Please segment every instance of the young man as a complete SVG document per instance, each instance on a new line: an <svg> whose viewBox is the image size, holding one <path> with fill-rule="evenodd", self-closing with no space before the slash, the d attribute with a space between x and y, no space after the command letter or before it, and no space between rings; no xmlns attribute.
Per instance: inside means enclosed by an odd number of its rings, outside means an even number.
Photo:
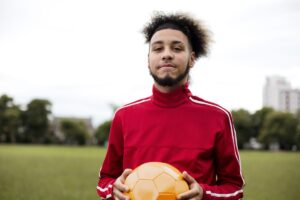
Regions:
<svg viewBox="0 0 300 200"><path fill-rule="evenodd" d="M112 123L107 154L100 171L97 189L99 196L105 199L110 198L122 200L128 199L122 193L129 189L124 185L125 178L130 174L131 170L143 163L153 161L166 162L183 171L183 175L189 186L190 190L178 196L179 200L188 199L198 200L203 199L242 199L244 182L241 172L240 160L236 142L236 134L230 113L220 106L192 95L188 88L189 70L194 66L196 59L207 54L209 38L207 30L196 20L185 14L156 14L150 23L146 25L143 32L149 47L148 61L150 73L154 80L153 93L150 97L144 98L126 105L117 110Z"/></svg>

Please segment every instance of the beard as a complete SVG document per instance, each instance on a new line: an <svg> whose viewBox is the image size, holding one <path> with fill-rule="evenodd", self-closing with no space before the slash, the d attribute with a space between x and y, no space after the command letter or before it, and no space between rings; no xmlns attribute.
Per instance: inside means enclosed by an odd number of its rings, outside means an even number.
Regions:
<svg viewBox="0 0 300 200"><path fill-rule="evenodd" d="M189 65L187 65L185 71L177 76L178 77L172 78L172 77L168 75L162 78L160 78L149 70L151 75L156 83L161 86L166 87L171 87L176 85L182 81L183 79L189 75L190 68Z"/></svg>

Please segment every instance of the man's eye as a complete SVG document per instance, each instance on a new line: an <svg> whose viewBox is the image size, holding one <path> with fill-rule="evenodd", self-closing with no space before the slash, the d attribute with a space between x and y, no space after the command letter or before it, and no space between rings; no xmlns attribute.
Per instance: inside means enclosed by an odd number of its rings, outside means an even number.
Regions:
<svg viewBox="0 0 300 200"><path fill-rule="evenodd" d="M161 51L163 49L160 47L156 47L158 48L153 48L153 51Z"/></svg>
<svg viewBox="0 0 300 200"><path fill-rule="evenodd" d="M175 47L174 50L177 51L182 51L182 48L180 47Z"/></svg>

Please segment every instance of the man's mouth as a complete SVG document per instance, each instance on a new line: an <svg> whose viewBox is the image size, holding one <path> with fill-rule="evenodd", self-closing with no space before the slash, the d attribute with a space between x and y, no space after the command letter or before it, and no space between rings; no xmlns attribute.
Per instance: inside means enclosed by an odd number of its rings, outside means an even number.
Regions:
<svg viewBox="0 0 300 200"><path fill-rule="evenodd" d="M175 68L175 66L171 64L165 64L161 65L158 67L159 69L162 68Z"/></svg>

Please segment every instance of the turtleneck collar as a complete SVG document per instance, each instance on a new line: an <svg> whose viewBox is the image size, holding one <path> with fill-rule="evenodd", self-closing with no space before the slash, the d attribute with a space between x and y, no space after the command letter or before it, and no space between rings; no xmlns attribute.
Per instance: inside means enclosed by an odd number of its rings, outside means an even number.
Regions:
<svg viewBox="0 0 300 200"><path fill-rule="evenodd" d="M192 95L189 89L188 88L188 84L186 84L178 88L171 92L167 93L164 93L160 92L153 84L152 93L153 91L152 99L153 103L154 103L159 106L164 107L176 107L184 103L189 101L188 98Z"/></svg>

